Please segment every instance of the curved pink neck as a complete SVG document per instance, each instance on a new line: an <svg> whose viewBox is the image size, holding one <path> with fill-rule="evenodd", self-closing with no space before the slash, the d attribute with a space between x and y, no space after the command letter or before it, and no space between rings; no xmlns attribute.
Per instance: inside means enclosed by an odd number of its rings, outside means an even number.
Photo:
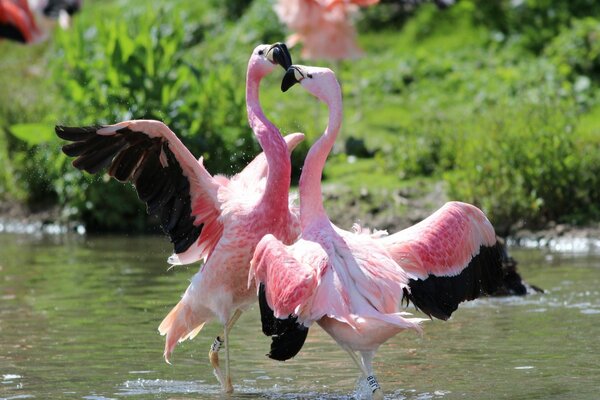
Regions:
<svg viewBox="0 0 600 400"><path fill-rule="evenodd" d="M291 162L288 153L286 143L276 126L267 119L262 110L259 99L259 85L263 77L253 72L251 64L248 68L246 87L246 96L248 119L250 125L259 143L265 154L269 170L267 178L266 188L263 198L267 200L272 207L288 209L288 194L291 181Z"/></svg>
<svg viewBox="0 0 600 400"><path fill-rule="evenodd" d="M302 228L306 227L312 221L317 218L322 217L327 218L323 205L321 187L322 172L328 156L333 146L341 126L342 116L342 104L341 93L333 101L328 103L329 113L328 126L323 134L311 147L305 160L300 180L299 194L300 198L300 211Z"/></svg>

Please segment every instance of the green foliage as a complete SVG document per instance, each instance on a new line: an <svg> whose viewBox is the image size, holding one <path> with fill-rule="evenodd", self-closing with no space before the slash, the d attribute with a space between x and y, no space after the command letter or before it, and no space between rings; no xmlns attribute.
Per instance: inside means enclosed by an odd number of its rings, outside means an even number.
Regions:
<svg viewBox="0 0 600 400"><path fill-rule="evenodd" d="M444 10L427 3L406 10L391 0L369 8L359 24L361 46L367 53L362 59L325 66L335 69L344 91L344 125L325 172L325 179L359 193L365 187L369 193L444 179L453 199L470 201L483 207L503 233L518 225L539 226L550 220L580 223L600 216L600 107L598 103L600 2L588 0L563 1L535 0L462 0ZM65 216L82 218L91 229L144 229L148 219L132 188L102 176L91 176L75 170L59 150L61 144L49 128L56 123L77 125L113 123L130 118L153 118L165 121L196 156L203 156L210 172L231 174L238 171L260 150L246 122L244 90L247 57L256 44L282 41L286 34L267 0L221 2L161 1L154 8L141 1L114 0L108 3L89 2L70 31L56 32L54 44L35 47L0 47L14 57L0 58L0 79L0 86L21 95L0 98L0 194L29 202L56 203L63 206ZM287 95L279 91L280 74L274 73L261 86L261 101L268 117L284 132L304 131L308 138L293 155L296 177L308 147L327 125L327 110L298 85ZM292 48L293 61L306 64ZM51 60L50 69L42 69Z"/></svg>
<svg viewBox="0 0 600 400"><path fill-rule="evenodd" d="M522 104L519 108L499 107L493 112L484 114L472 127L467 140L457 147L455 168L445 176L450 184L451 196L480 205L489 213L497 228L505 232L513 225L541 226L550 221L580 223L582 215L599 217L598 176L600 168L597 146L583 148L577 145L573 132L576 121L568 103L543 103L535 105Z"/></svg>
<svg viewBox="0 0 600 400"><path fill-rule="evenodd" d="M12 141L14 141L5 129L0 129L0 199L13 198L19 199L21 201L25 200L26 195L19 185L15 175L15 169L18 167L15 162L12 149Z"/></svg>
<svg viewBox="0 0 600 400"><path fill-rule="evenodd" d="M501 39L509 39L517 42L525 48L537 53L541 52L547 43L551 41L563 28L568 27L573 19L589 16L600 17L600 2L593 0L518 0L514 1L502 0L472 0L477 9L477 21L481 24L487 26L500 35L495 35Z"/></svg>
<svg viewBox="0 0 600 400"><path fill-rule="evenodd" d="M61 96L66 99L67 106L61 120L76 124L107 124L129 119L156 119L164 121L184 142L194 155L205 155L205 164L210 171L228 173L239 170L259 150L247 125L243 85L245 76L227 65L216 68L212 65L194 63L187 60L188 49L196 44L189 42L187 32L197 31L197 23L175 12L146 7L131 10L127 25L117 18L90 27L85 19L79 20L73 30L59 35L56 42L60 56L54 66L55 74ZM82 189L73 193L66 183L57 185L57 191L62 201L74 205L84 219L96 227L129 228L132 220L141 227L145 217L132 192L108 180L84 177L68 183Z"/></svg>
<svg viewBox="0 0 600 400"><path fill-rule="evenodd" d="M587 18L574 21L571 27L565 29L546 47L545 52L552 62L556 64L560 72L566 77L580 82L584 82L585 78L600 79L600 20L592 18Z"/></svg>
<svg viewBox="0 0 600 400"><path fill-rule="evenodd" d="M46 130L55 119L52 112L53 107L60 108L61 101L53 94L51 81L47 77L47 64L51 58L50 54L52 47L48 42L29 46L22 46L6 41L0 41L0 87L2 94L0 98L0 200L15 199L25 202L30 202L30 190L41 193L46 191L47 183L40 179L44 174L43 167L33 160L30 146L15 136L21 134L22 139L27 139L34 143L40 143L52 133ZM28 174L32 170L33 175L30 181ZM42 186L38 187L35 184L40 182Z"/></svg>
<svg viewBox="0 0 600 400"><path fill-rule="evenodd" d="M10 130L15 137L25 142L30 146L40 145L45 142L51 141L54 137L51 125L39 123L23 123L21 124L17 124L11 125Z"/></svg>

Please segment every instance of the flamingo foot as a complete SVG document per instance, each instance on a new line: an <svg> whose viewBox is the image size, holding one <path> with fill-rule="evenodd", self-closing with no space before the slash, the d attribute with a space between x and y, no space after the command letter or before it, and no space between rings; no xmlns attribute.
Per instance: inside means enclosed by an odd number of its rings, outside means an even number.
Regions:
<svg viewBox="0 0 600 400"><path fill-rule="evenodd" d="M234 391L232 384L231 377L229 376L227 376L225 380L225 384L223 387L224 393L229 394L233 393Z"/></svg>
<svg viewBox="0 0 600 400"><path fill-rule="evenodd" d="M375 400L382 400L384 399L384 395L382 390L381 389L377 389L376 391L372 393L372 399Z"/></svg>
<svg viewBox="0 0 600 400"><path fill-rule="evenodd" d="M211 346L208 356L216 377L223 389L227 393L232 393L227 391L228 389L224 375L220 368L219 361L219 357L218 353L223 344L223 341L218 335ZM231 382L229 380L229 386L231 386Z"/></svg>
<svg viewBox="0 0 600 400"><path fill-rule="evenodd" d="M370 389L371 389L372 393L372 399L375 400L382 400L384 399L384 395L382 390L377 380L374 375L369 375L366 379Z"/></svg>

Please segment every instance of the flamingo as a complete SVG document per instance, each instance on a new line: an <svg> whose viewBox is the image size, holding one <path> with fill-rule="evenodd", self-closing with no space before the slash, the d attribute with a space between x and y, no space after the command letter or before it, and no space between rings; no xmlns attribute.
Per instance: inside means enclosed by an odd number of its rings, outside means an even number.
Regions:
<svg viewBox="0 0 600 400"><path fill-rule="evenodd" d="M371 389L374 398L383 399L383 392L373 372L372 361L379 346L401 331L410 330L421 332L421 320L399 310L402 300L410 301L431 317L447 319L462 301L476 298L483 292L492 292L501 279L501 259L493 228L483 213L473 205L451 201L419 224L390 236L382 232L370 232L357 226L352 233L334 225L327 216L323 206L320 181L324 165L341 126L342 114L341 90L333 72L327 68L292 66L287 71L282 84L284 91L297 82L329 107L329 120L325 132L310 149L305 160L299 186L301 238L291 245L287 245L273 235L266 235L257 246L250 266L249 285L254 281L258 287L259 302L264 333L272 338L270 357L279 361L295 356L302 346L309 326L316 321L354 360Z"/></svg>
<svg viewBox="0 0 600 400"><path fill-rule="evenodd" d="M226 354L225 376L219 367L218 356L221 340L218 336L208 354L216 375L225 392L233 392L230 375L228 336L233 325L245 309L256 300L256 295L247 285L249 265L256 244L267 232L289 244L299 235L299 222L296 209L288 206L291 175L290 151L305 137L300 133L288 135L284 140L279 131L264 115L259 102L259 84L264 77L273 71L277 62L285 68L292 63L286 46L278 43L273 45L260 45L255 48L248 62L246 96L249 123L264 153L256 157L243 171L229 179L223 176L211 176L204 167L201 158L197 160L170 129L160 121L134 120L107 126L75 128L56 126L56 134L63 139L76 142L64 146L63 151L69 156L78 156L72 163L77 168L94 174L109 165L108 173L121 182L132 181L141 200L147 202L148 212L158 216L164 229L174 246L174 253L168 260L172 265L187 264L204 259L204 264L194 276L183 297L159 325L159 332L166 337L164 355L167 363L176 343L195 337L207 321L217 318L224 326L223 334Z"/></svg>
<svg viewBox="0 0 600 400"><path fill-rule="evenodd" d="M291 47L298 43L303 43L302 57L309 59L325 59L337 61L344 59L354 59L362 55L362 51L356 43L356 31L351 18L357 11L359 7L364 7L376 4L380 0L278 0L274 8L280 20L294 33L286 41Z"/></svg>
<svg viewBox="0 0 600 400"><path fill-rule="evenodd" d="M0 38L4 38L23 43L29 43L34 42L40 39L42 35L37 25L34 17L29 7L27 0L0 0Z"/></svg>
<svg viewBox="0 0 600 400"><path fill-rule="evenodd" d="M33 0L36 11L42 14L47 18L57 20L59 25L63 29L70 28L72 17L75 13L79 12L82 6L82 0Z"/></svg>

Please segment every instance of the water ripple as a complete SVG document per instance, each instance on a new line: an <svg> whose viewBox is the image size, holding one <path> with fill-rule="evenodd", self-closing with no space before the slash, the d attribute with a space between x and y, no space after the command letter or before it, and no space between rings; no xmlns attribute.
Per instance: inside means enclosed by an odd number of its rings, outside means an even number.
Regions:
<svg viewBox="0 0 600 400"><path fill-rule="evenodd" d="M199 394L206 397L221 396L222 392L220 386L216 384L208 384L203 381L185 381L154 379L141 379L125 381L116 395L123 396L143 396L161 394ZM319 392L312 389L301 391L288 391L278 384L268 388L260 388L238 385L234 385L235 391L234 398L257 398L277 400L307 399L314 400L334 400L371 399L370 392L367 385L358 383L354 393ZM399 400L411 399L420 400L441 399L452 392L445 390L436 390L432 392L425 392L419 393L413 389L399 389L392 392L385 392L385 398ZM105 398L94 398L94 400L102 400Z"/></svg>

